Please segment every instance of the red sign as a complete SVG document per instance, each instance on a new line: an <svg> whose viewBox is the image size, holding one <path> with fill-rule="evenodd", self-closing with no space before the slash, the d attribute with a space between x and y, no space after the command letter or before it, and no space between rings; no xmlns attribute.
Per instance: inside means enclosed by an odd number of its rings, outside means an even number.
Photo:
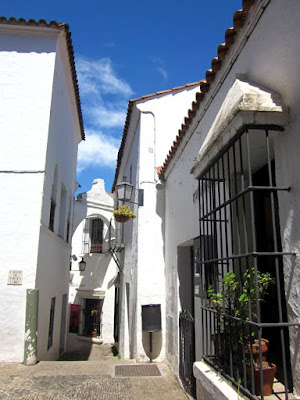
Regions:
<svg viewBox="0 0 300 400"><path fill-rule="evenodd" d="M69 332L74 333L78 333L79 331L79 327L80 309L80 305L76 304L70 304L70 317L69 328Z"/></svg>

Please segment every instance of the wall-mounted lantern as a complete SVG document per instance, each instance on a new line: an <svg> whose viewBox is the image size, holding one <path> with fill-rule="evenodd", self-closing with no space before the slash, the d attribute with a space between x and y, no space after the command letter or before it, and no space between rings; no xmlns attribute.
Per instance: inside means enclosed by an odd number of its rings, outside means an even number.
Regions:
<svg viewBox="0 0 300 400"><path fill-rule="evenodd" d="M86 263L83 258L82 256L82 260L78 263L79 267L79 271L82 272L84 272L86 268Z"/></svg>
<svg viewBox="0 0 300 400"><path fill-rule="evenodd" d="M142 189L137 189L131 184L127 182L123 182L116 185L117 197L118 200L124 203L125 202L129 202L134 204L138 204L139 206L143 206L144 190ZM131 201L132 194L134 190L138 190L138 202Z"/></svg>

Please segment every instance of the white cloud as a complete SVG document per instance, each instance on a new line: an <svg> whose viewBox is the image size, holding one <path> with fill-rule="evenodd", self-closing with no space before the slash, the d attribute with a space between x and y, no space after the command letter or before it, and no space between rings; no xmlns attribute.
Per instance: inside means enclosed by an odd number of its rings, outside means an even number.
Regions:
<svg viewBox="0 0 300 400"><path fill-rule="evenodd" d="M104 47L111 48L115 47L116 44L113 42L106 42L105 44L104 42Z"/></svg>
<svg viewBox="0 0 300 400"><path fill-rule="evenodd" d="M97 166L101 167L103 166L111 168L115 168L118 150L119 148L119 140L113 137L108 135L104 135L102 132L93 130L86 130L86 141L81 142L79 146L78 159L78 172L81 172L85 169L90 166Z"/></svg>
<svg viewBox="0 0 300 400"><path fill-rule="evenodd" d="M126 113L126 109L122 108L122 109L117 106L111 105L107 108L105 104L103 105L95 106L91 106L87 108L86 113L91 125L101 127L111 128L114 127L123 127L125 123Z"/></svg>
<svg viewBox="0 0 300 400"><path fill-rule="evenodd" d="M115 72L113 69L111 60L108 57L93 61L82 58L78 58L76 62L79 85L81 93L83 96L90 93L103 95L104 94L120 94L124 96L130 96L134 93L129 84L117 77Z"/></svg>
<svg viewBox="0 0 300 400"><path fill-rule="evenodd" d="M164 81L167 81L168 77L167 71L162 67L157 67L157 71L160 73L163 78Z"/></svg>
<svg viewBox="0 0 300 400"><path fill-rule="evenodd" d="M109 58L104 58L97 60L88 60L84 58L79 58L76 62L78 79L82 105L83 117L86 135L86 140L79 145L78 160L78 171L79 173L91 167L107 167L113 169L115 168L117 155L120 143L120 135L122 134L126 117L128 98L134 93L129 84L123 79L118 77Z"/></svg>
<svg viewBox="0 0 300 400"><path fill-rule="evenodd" d="M166 69L164 65L164 61L159 57L155 56L150 56L150 59L153 64L156 65L156 70L162 77L164 81L167 81L168 77L168 74Z"/></svg>

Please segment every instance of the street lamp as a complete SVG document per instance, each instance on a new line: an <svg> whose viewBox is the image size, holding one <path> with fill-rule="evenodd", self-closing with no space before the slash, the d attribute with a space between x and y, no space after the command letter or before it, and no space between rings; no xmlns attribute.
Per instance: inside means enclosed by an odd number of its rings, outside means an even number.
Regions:
<svg viewBox="0 0 300 400"><path fill-rule="evenodd" d="M126 182L122 182L122 183L116 185L117 192L117 196L118 200L123 201L130 201L132 196L133 188L134 188L132 184Z"/></svg>
<svg viewBox="0 0 300 400"><path fill-rule="evenodd" d="M117 198L120 201L124 203L126 201L134 204L138 204L139 206L143 206L143 198L144 190L142 189L137 189L131 184L127 182L121 182L123 183L116 184ZM137 190L138 192L138 202L131 201L132 194L133 190Z"/></svg>
<svg viewBox="0 0 300 400"><path fill-rule="evenodd" d="M82 272L84 272L86 268L86 263L83 258L82 256L82 260L78 263L79 267L79 271Z"/></svg>

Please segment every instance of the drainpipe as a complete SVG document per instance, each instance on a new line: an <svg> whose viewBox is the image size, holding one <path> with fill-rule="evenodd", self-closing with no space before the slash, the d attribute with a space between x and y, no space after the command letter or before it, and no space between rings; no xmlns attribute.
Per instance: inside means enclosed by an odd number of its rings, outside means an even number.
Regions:
<svg viewBox="0 0 300 400"><path fill-rule="evenodd" d="M24 351L24 365L28 366L33 365L37 363L37 333L38 311L38 307L39 289L27 289L26 294L26 305L25 328Z"/></svg>

